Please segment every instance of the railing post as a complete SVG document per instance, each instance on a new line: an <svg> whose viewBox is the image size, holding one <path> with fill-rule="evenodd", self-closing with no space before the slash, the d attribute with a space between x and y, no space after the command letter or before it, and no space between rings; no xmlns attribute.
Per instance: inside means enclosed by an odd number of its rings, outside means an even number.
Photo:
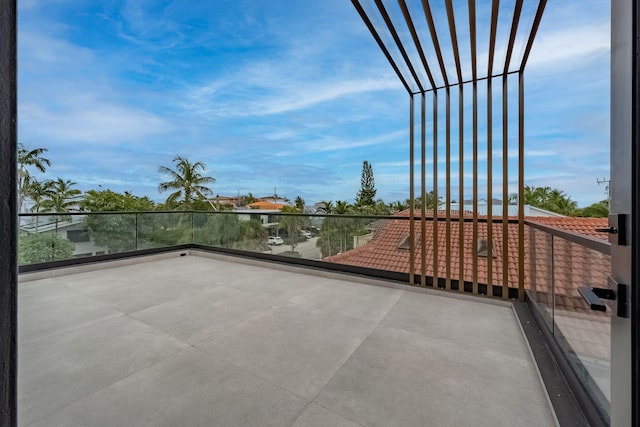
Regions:
<svg viewBox="0 0 640 427"><path fill-rule="evenodd" d="M551 235L551 296L552 316L551 314L552 319L551 326L552 328L551 333L555 336L555 304L556 306L555 297L556 296L555 289L555 265L554 242L554 237L555 236Z"/></svg>
<svg viewBox="0 0 640 427"><path fill-rule="evenodd" d="M138 244L138 213L136 212L134 217L135 229L134 227L135 233L135 249L137 250L139 249Z"/></svg>

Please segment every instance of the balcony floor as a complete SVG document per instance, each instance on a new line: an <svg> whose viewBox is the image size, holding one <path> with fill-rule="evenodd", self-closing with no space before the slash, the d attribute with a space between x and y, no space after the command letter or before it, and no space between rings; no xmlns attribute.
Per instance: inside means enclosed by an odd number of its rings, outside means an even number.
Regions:
<svg viewBox="0 0 640 427"><path fill-rule="evenodd" d="M556 422L530 352L510 305L361 283L338 278L276 269L270 266L188 255L23 282L19 286L19 425L24 426L401 426L553 426Z"/></svg>

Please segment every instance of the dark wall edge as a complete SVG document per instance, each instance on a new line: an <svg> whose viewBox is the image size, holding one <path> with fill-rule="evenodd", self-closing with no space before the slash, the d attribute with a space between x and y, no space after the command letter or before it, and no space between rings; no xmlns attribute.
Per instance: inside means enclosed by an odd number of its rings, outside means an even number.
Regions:
<svg viewBox="0 0 640 427"><path fill-rule="evenodd" d="M0 234L3 240L0 251L0 426L17 426L17 213L17 172L16 168L17 132L17 91L16 68L17 61L16 0L1 0L0 5Z"/></svg>

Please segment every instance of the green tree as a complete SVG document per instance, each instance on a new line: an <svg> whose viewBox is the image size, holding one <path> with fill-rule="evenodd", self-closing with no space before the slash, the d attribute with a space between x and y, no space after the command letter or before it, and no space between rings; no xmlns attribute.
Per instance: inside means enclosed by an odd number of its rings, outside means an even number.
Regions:
<svg viewBox="0 0 640 427"><path fill-rule="evenodd" d="M40 204L42 212L67 213L71 211L75 208L79 207L81 191L77 189L73 188L76 184L75 182L58 178L55 181L51 181L49 190L41 202Z"/></svg>
<svg viewBox="0 0 640 427"><path fill-rule="evenodd" d="M31 211L37 213L42 209L42 205L44 201L53 196L52 189L53 181L49 180L43 182L35 180L31 180L28 187L27 192L28 196L34 203L32 207L31 206ZM35 215L36 229L36 233L38 232L39 216Z"/></svg>
<svg viewBox="0 0 640 427"><path fill-rule="evenodd" d="M239 227L240 239L235 245L236 250L237 249L253 251L266 251L269 247L266 242L268 236L268 232L262 225L260 221L252 220L247 221L240 221Z"/></svg>
<svg viewBox="0 0 640 427"><path fill-rule="evenodd" d="M550 211L558 213L563 215L572 216L577 214L577 203L568 195L563 191L549 187L534 187L525 185L524 189L523 200L524 204L533 206ZM517 195L512 195L508 198L510 203L517 202Z"/></svg>
<svg viewBox="0 0 640 427"><path fill-rule="evenodd" d="M18 261L19 265L24 265L52 261L71 258L75 249L75 245L67 240L55 234L47 233L33 233L19 238L18 245Z"/></svg>
<svg viewBox="0 0 640 427"><path fill-rule="evenodd" d="M249 204L253 203L257 200L250 191L247 195L241 196L239 202L239 206L241 206L243 207Z"/></svg>
<svg viewBox="0 0 640 427"><path fill-rule="evenodd" d="M254 251L263 251L269 249L266 241L268 237L268 232L258 220L241 221L236 214L218 213L214 214L206 214L208 218L205 224L194 231L195 241L200 244L212 246Z"/></svg>
<svg viewBox="0 0 640 427"><path fill-rule="evenodd" d="M304 212L305 202L300 196L297 196L294 202L294 204L296 208L300 212Z"/></svg>
<svg viewBox="0 0 640 427"><path fill-rule="evenodd" d="M153 211L156 207L154 202L146 196L142 197L135 196L128 192L122 193L116 193L109 189L104 190L90 190L86 192L84 197L79 206L84 210L91 212L142 211Z"/></svg>
<svg viewBox="0 0 640 427"><path fill-rule="evenodd" d="M42 157L42 155L48 150L45 148L38 148L30 150L20 143L18 146L17 156L18 188L18 213L22 212L22 207L25 200L29 195L29 187L33 179L28 168L33 167L43 173L46 171L46 167L50 166L51 163L49 159Z"/></svg>
<svg viewBox="0 0 640 427"><path fill-rule="evenodd" d="M67 213L78 207L80 202L79 196L81 195L81 191L72 187L77 184L69 180L64 180L58 177L57 180L51 182L49 191L40 203L41 211L59 214ZM55 233L57 236L58 228L58 224L60 220L71 221L70 215L55 215Z"/></svg>
<svg viewBox="0 0 640 427"><path fill-rule="evenodd" d="M159 192L170 191L175 190L168 197L165 204L169 208L173 208L185 210L192 209L193 202L196 200L202 200L214 193L207 185L215 183L215 178L203 175L206 169L205 163L199 162L192 163L184 157L177 156L172 160L175 165L175 170L164 166L160 166L159 172L170 177L170 181L160 183L158 187Z"/></svg>
<svg viewBox="0 0 640 427"><path fill-rule="evenodd" d="M545 209L568 216L573 216L576 214L577 206L577 202L573 201L564 191L553 189L550 194L550 199L547 205Z"/></svg>
<svg viewBox="0 0 640 427"><path fill-rule="evenodd" d="M294 253L299 239L299 232L305 224L305 218L300 216L290 215L292 216L279 216L279 228L285 230L291 246L291 252ZM301 213L301 210L294 206L284 206L281 210L282 212L292 214Z"/></svg>
<svg viewBox="0 0 640 427"><path fill-rule="evenodd" d="M424 197L419 196L414 199L414 209L422 209L423 199L425 204L425 209L436 209L444 204L442 196L438 196L436 201L436 196L434 191L424 192ZM410 207L410 199L407 199L404 204L408 207Z"/></svg>
<svg viewBox="0 0 640 427"><path fill-rule="evenodd" d="M321 229L316 245L320 250L323 257L334 255L348 250L353 249L353 236L358 235L366 234L366 225L371 221L364 217L362 219L356 218L343 218L341 215L353 214L353 207L346 202L338 200L335 205L334 215L325 217L322 222Z"/></svg>
<svg viewBox="0 0 640 427"><path fill-rule="evenodd" d="M594 217L592 218L608 217L609 213L609 204L607 199L598 202L590 205L584 208L578 209L576 212L576 216L585 217Z"/></svg>
<svg viewBox="0 0 640 427"><path fill-rule="evenodd" d="M330 214L334 213L335 209L335 207L332 201L325 202L327 201L321 203L323 204L316 210L320 213L325 214Z"/></svg>
<svg viewBox="0 0 640 427"><path fill-rule="evenodd" d="M357 212L363 215L389 215L392 213L392 209L382 199L378 199L375 204L361 207L357 208Z"/></svg>
<svg viewBox="0 0 640 427"><path fill-rule="evenodd" d="M399 212L408 209L409 205L407 202L397 201L392 203L391 202L390 208L392 212Z"/></svg>
<svg viewBox="0 0 640 427"><path fill-rule="evenodd" d="M333 213L340 215L349 214L347 213L352 213L352 206L346 201L337 200L335 204L335 207Z"/></svg>
<svg viewBox="0 0 640 427"><path fill-rule="evenodd" d="M370 206L375 204L375 200L376 192L374 176L372 167L368 161L364 161L363 164L361 176L361 187L356 196L355 204L360 207L365 206Z"/></svg>
<svg viewBox="0 0 640 427"><path fill-rule="evenodd" d="M131 213L132 212L150 211L155 209L155 203L147 197L138 197L127 192L123 194L107 190L89 190L80 204L81 209L90 212L130 212L124 213L87 215L86 222L90 237L96 245L107 248L111 252L122 252L136 249L136 232L140 240L139 245L154 228L149 222L155 218L145 217ZM146 228L147 234L142 231Z"/></svg>

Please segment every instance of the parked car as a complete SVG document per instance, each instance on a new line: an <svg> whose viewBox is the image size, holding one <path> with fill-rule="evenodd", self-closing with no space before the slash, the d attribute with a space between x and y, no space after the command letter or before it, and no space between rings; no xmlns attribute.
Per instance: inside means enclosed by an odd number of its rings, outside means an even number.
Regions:
<svg viewBox="0 0 640 427"><path fill-rule="evenodd" d="M270 236L268 239L267 243L270 245L282 245L284 242L282 238L278 236Z"/></svg>
<svg viewBox="0 0 640 427"><path fill-rule="evenodd" d="M300 234L308 239L310 239L312 236L311 232L306 230L302 230L300 233Z"/></svg>

